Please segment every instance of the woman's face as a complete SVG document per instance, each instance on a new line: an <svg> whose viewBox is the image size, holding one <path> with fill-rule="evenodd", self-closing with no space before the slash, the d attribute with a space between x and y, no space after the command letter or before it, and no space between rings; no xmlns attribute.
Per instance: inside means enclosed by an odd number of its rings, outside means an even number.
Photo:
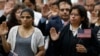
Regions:
<svg viewBox="0 0 100 56"><path fill-rule="evenodd" d="M92 15L94 17L97 17L98 13L100 10L100 5L96 5L94 8L94 12L93 10Z"/></svg>
<svg viewBox="0 0 100 56"><path fill-rule="evenodd" d="M98 20L100 23L100 17L99 15Z"/></svg>
<svg viewBox="0 0 100 56"><path fill-rule="evenodd" d="M81 16L79 14L78 9L73 9L70 14L70 23L73 24L80 24L82 20Z"/></svg>
<svg viewBox="0 0 100 56"><path fill-rule="evenodd" d="M33 22L33 19L31 15L27 12L22 12L21 17L21 24L26 27L31 26Z"/></svg>
<svg viewBox="0 0 100 56"><path fill-rule="evenodd" d="M19 9L15 12L15 16L18 21L20 20L20 16L22 9L21 8Z"/></svg>

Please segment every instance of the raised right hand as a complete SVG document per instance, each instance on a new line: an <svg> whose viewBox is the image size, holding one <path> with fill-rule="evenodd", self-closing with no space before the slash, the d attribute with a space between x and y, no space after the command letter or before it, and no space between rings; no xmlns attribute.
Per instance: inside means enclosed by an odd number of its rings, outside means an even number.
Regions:
<svg viewBox="0 0 100 56"><path fill-rule="evenodd" d="M2 22L2 24L0 26L0 36L3 36L7 34L8 32L8 28L6 22Z"/></svg>
<svg viewBox="0 0 100 56"><path fill-rule="evenodd" d="M53 26L50 30L50 35L52 40L56 41L59 37L59 34L61 33L57 33L55 28Z"/></svg>
<svg viewBox="0 0 100 56"><path fill-rule="evenodd" d="M14 7L14 2L13 1L9 1L7 2L6 3L4 9L4 15L7 16L10 12L11 14L11 12Z"/></svg>

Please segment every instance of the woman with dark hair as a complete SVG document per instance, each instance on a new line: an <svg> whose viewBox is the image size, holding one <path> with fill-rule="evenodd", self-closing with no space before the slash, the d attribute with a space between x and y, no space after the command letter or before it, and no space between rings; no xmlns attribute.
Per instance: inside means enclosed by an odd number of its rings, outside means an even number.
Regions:
<svg viewBox="0 0 100 56"><path fill-rule="evenodd" d="M97 56L98 54L98 52L97 52L100 47L99 48L98 42L96 37L91 30L90 28L89 30L89 22L88 20L86 11L84 7L80 5L75 5L75 6L71 8L70 13L70 20L69 18L70 23L64 27L62 31L61 31L59 36L57 39L57 35L55 30L53 29L51 29L50 33L53 40L54 38L55 44L58 46L55 48L58 48L58 50L61 56Z"/></svg>
<svg viewBox="0 0 100 56"><path fill-rule="evenodd" d="M31 9L27 8L23 10L20 15L21 15L20 19L21 25L16 26L12 28L11 29L8 35L8 38L6 42L5 35L7 32L7 27L5 26L7 26L5 22L2 23L0 27L0 32L2 32L2 34L0 34L3 41L1 42L3 42L3 46L6 52L9 52L10 50L13 52L14 52L19 56L43 56L44 54L44 38L40 30L32 25L34 18L34 14Z"/></svg>
<svg viewBox="0 0 100 56"><path fill-rule="evenodd" d="M7 24L9 29L14 26L17 25L21 24L20 21L20 14L22 10L22 9L26 8L25 5L21 4L16 4L12 10L8 19Z"/></svg>
<svg viewBox="0 0 100 56"><path fill-rule="evenodd" d="M100 2L97 2L94 7L94 11L93 9L91 16L91 20L90 27L93 28L96 26L99 26L98 21L99 23L98 17L98 13L100 10Z"/></svg>

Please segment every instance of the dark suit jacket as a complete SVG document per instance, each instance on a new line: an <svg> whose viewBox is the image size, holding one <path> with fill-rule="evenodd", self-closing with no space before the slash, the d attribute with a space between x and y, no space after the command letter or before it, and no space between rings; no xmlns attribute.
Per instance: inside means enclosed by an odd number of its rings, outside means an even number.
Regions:
<svg viewBox="0 0 100 56"><path fill-rule="evenodd" d="M56 48L60 50L57 52L61 53L58 55L65 56L98 56L98 49L100 49L96 36L97 35L94 35L93 31L91 35L93 36L91 38L87 38L81 39L81 43L80 41L79 43L85 46L87 50L87 53L80 53L76 52L76 44L78 43L79 39L78 40L77 36L73 36L72 32L69 28L71 27L68 25L66 26L65 26L63 30L62 30L58 40L57 39L56 45L59 45L57 46L59 47L55 46L58 47ZM83 28L82 27L82 29L83 29Z"/></svg>
<svg viewBox="0 0 100 56"><path fill-rule="evenodd" d="M100 37L100 33L97 32L100 31L100 26L95 26L93 30L98 39L99 43L99 47L100 45L100 39L99 41L100 38L97 37ZM99 55L100 53L100 47L99 49Z"/></svg>
<svg viewBox="0 0 100 56"><path fill-rule="evenodd" d="M48 36L49 34L50 28L53 27L55 28L57 32L61 30L63 26L61 19L59 16L55 16L57 17L53 17L49 20L48 24L46 24L46 20L47 19L43 18L39 21L38 27L42 32L44 36Z"/></svg>
<svg viewBox="0 0 100 56"><path fill-rule="evenodd" d="M58 16L51 18L48 23L47 25L46 22L46 21L43 17L39 23L38 27L40 28L38 29L42 29L41 30L44 35L44 36L48 36L49 35L50 36L50 33L49 32L51 27L54 27L58 33L63 27L63 25L60 17ZM58 52L54 49L56 49L54 42L54 41L51 40L51 38L49 38L50 40L49 41L48 50L47 48L45 56L58 56Z"/></svg>

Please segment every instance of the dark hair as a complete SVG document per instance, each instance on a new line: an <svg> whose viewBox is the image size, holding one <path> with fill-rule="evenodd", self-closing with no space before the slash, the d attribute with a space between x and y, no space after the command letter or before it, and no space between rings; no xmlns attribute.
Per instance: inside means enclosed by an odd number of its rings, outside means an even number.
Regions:
<svg viewBox="0 0 100 56"><path fill-rule="evenodd" d="M36 4L35 0L29 0L32 4L36 5ZM22 0L23 3L25 0Z"/></svg>
<svg viewBox="0 0 100 56"><path fill-rule="evenodd" d="M68 5L72 6L72 4L71 3L66 1L67 0L59 0L58 3L58 8L60 8L60 3L68 4Z"/></svg>
<svg viewBox="0 0 100 56"><path fill-rule="evenodd" d="M65 2L71 6L72 6L71 0L59 0L58 3L59 5L61 2Z"/></svg>
<svg viewBox="0 0 100 56"><path fill-rule="evenodd" d="M28 12L32 17L33 20L34 18L34 14L33 10L29 8L26 8L22 10L21 14L21 16L23 12ZM34 27L34 22L32 24Z"/></svg>
<svg viewBox="0 0 100 56"><path fill-rule="evenodd" d="M28 0L35 6L34 10L36 11L37 10L36 7L36 1L34 0ZM23 4L25 1L26 0L22 0Z"/></svg>
<svg viewBox="0 0 100 56"><path fill-rule="evenodd" d="M17 22L19 21L17 20L15 14L17 10L21 8L22 9L26 8L25 5L21 4L16 4L12 10L10 15L8 19L8 25L9 29L14 26L17 25L21 24Z"/></svg>
<svg viewBox="0 0 100 56"><path fill-rule="evenodd" d="M70 11L70 13L71 13L73 9L77 9L79 14L82 18L83 18L85 19L81 22L83 30L84 28L88 28L89 26L89 20L87 16L87 12L85 8L81 5L76 5L72 7Z"/></svg>
<svg viewBox="0 0 100 56"><path fill-rule="evenodd" d="M23 12L28 12L32 17L33 18L34 18L34 14L33 10L29 8L26 8L22 10L21 14L21 16Z"/></svg>
<svg viewBox="0 0 100 56"><path fill-rule="evenodd" d="M100 2L98 2L94 5L97 6L95 5L100 5Z"/></svg>

